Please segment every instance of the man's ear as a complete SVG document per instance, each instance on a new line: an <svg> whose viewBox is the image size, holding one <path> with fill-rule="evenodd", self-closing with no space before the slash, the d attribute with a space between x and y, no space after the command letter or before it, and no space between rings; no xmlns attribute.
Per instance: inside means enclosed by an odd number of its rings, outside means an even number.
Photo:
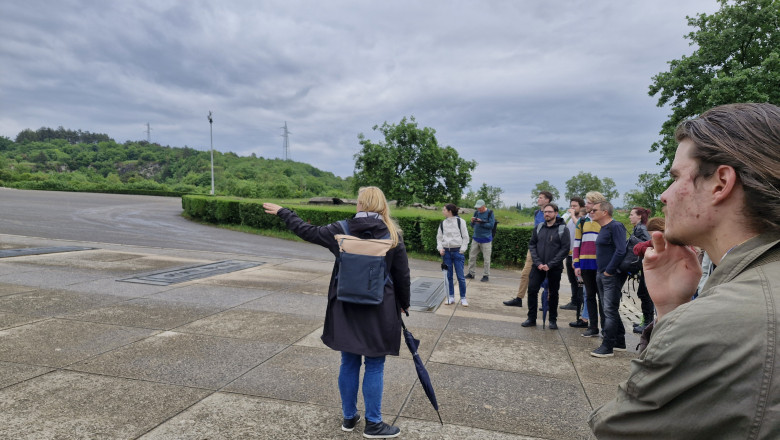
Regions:
<svg viewBox="0 0 780 440"><path fill-rule="evenodd" d="M720 165L711 177L712 181L712 186L713 204L716 205L723 203L725 201L733 194L736 187L739 183L737 174L733 167L726 165Z"/></svg>

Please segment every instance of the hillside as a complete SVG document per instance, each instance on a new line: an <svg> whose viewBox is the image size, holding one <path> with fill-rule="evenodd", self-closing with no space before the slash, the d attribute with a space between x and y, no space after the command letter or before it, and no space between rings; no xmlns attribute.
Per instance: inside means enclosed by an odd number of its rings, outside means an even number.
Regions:
<svg viewBox="0 0 780 440"><path fill-rule="evenodd" d="M102 191L180 193L209 194L211 187L210 151L201 151L186 147L170 147L144 141L130 141L120 144L103 134L69 130L60 127L56 129L23 130L15 140L0 136L0 186L31 189L47 189L81 191ZM279 159L267 159L253 155L241 157L231 152L223 153L214 151L215 192L219 195L260 198L329 196L344 197L351 196L350 178L344 179L305 163Z"/></svg>

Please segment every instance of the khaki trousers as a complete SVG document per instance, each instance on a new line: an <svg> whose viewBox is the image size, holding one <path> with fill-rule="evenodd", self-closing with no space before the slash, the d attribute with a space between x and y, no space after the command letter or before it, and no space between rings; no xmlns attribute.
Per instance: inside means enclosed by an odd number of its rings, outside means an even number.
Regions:
<svg viewBox="0 0 780 440"><path fill-rule="evenodd" d="M529 285L529 281L531 269L533 264L531 254L529 249L526 257L524 266L521 273L521 277L520 284L518 289L517 298L523 299L527 292Z"/></svg>
<svg viewBox="0 0 780 440"><path fill-rule="evenodd" d="M484 260L483 273L484 276L489 276L492 247L492 242L484 243L478 243L472 239L469 255L469 262L468 273L475 277L476 262L478 254L481 252Z"/></svg>

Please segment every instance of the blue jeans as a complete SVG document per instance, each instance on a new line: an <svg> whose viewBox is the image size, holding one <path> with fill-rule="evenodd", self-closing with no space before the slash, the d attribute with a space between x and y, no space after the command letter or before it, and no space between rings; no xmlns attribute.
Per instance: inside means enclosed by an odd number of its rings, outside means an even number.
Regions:
<svg viewBox="0 0 780 440"><path fill-rule="evenodd" d="M365 356L365 369L362 388L365 406L365 419L372 423L382 422L381 406L383 391L383 375L385 356L375 357ZM338 382L342 403L343 418L350 419L357 414L357 396L359 385L359 378L362 356L341 351L342 358Z"/></svg>
<svg viewBox="0 0 780 440"><path fill-rule="evenodd" d="M604 325L603 323L604 335L603 344L610 349L614 348L617 342L625 343L625 330L619 312L619 308L621 296L621 277L617 274L610 276L605 276L603 272L598 272L596 279L599 289L599 294L602 300L604 312Z"/></svg>
<svg viewBox="0 0 780 440"><path fill-rule="evenodd" d="M585 305L582 309L581 318L584 320L588 321L589 319L588 309ZM586 304L587 296L587 292L585 287L583 285L582 290L582 304Z"/></svg>
<svg viewBox="0 0 780 440"><path fill-rule="evenodd" d="M447 275L447 282L449 291L448 296L454 296L453 273L453 268L458 281L460 297L465 299L466 295L466 283L464 273L465 256L458 251L450 251L445 249L445 252L443 256L443 263L448 266Z"/></svg>

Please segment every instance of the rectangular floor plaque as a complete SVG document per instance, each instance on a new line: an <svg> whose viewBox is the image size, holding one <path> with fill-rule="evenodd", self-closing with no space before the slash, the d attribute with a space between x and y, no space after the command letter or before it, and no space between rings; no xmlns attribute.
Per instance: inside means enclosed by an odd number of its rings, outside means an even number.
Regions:
<svg viewBox="0 0 780 440"><path fill-rule="evenodd" d="M265 262L260 262L236 260L227 260L209 264L166 271L117 280L118 281L157 285L164 286L214 276L263 265Z"/></svg>
<svg viewBox="0 0 780 440"><path fill-rule="evenodd" d="M34 255L38 255L56 253L89 250L97 249L91 247L69 246L63 246L61 247L51 247L31 248L9 249L0 250L0 258Z"/></svg>
<svg viewBox="0 0 780 440"><path fill-rule="evenodd" d="M410 309L417 311L433 312L440 306L446 295L443 278L420 277L413 280L411 284L411 294Z"/></svg>

